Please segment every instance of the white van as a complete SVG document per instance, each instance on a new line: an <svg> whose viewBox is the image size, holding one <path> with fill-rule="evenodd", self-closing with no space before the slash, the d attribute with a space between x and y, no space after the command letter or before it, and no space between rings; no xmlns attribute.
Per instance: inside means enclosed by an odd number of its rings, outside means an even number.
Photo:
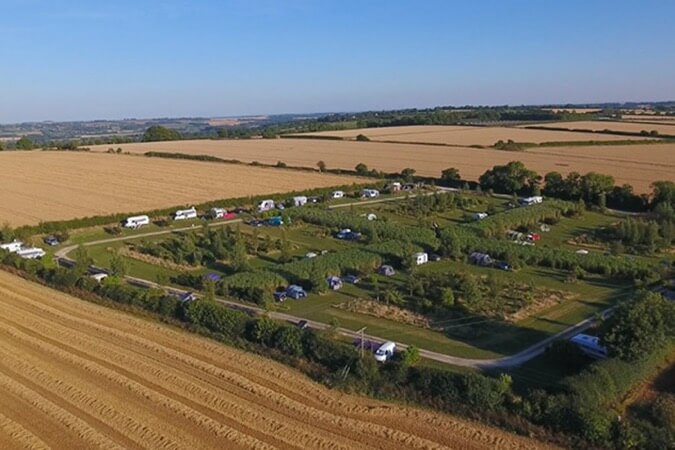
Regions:
<svg viewBox="0 0 675 450"><path fill-rule="evenodd" d="M183 210L179 210L174 213L174 220L184 220L197 218L197 212L195 208L191 206L191 208Z"/></svg>
<svg viewBox="0 0 675 450"><path fill-rule="evenodd" d="M142 215L140 216L135 216L129 217L124 221L123 225L125 228L136 229L141 227L150 223L150 218L146 215Z"/></svg>
<svg viewBox="0 0 675 450"><path fill-rule="evenodd" d="M258 212L263 212L271 210L275 208L275 204L274 200L270 199L265 199L267 200L263 200L257 205Z"/></svg>
<svg viewBox="0 0 675 450"><path fill-rule="evenodd" d="M396 346L395 343L391 341L388 341L383 344L376 350L374 355L375 359L379 362L385 362L394 355Z"/></svg>

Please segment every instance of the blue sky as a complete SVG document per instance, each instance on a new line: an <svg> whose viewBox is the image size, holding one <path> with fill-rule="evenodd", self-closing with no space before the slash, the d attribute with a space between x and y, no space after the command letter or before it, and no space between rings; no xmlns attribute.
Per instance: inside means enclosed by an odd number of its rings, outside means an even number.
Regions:
<svg viewBox="0 0 675 450"><path fill-rule="evenodd" d="M0 0L0 123L39 120L80 120L139 117L216 116L294 112L350 111L466 104L525 104L659 100L675 100L675 1L589 0L539 1L323 0L114 0L108 1Z"/></svg>

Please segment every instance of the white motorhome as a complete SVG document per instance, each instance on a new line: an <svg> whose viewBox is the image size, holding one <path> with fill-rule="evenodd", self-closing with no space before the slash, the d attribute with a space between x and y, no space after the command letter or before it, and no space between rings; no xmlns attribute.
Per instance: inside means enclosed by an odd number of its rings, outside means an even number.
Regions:
<svg viewBox="0 0 675 450"><path fill-rule="evenodd" d="M265 199L267 200L263 200L258 204L257 209L259 212L263 212L268 211L274 209L275 205L275 204L274 200L270 199Z"/></svg>
<svg viewBox="0 0 675 450"><path fill-rule="evenodd" d="M299 206L303 206L308 203L308 198L305 196L296 196L294 197L293 198L293 205L297 207Z"/></svg>
<svg viewBox="0 0 675 450"><path fill-rule="evenodd" d="M0 249L10 252L10 253L14 253L18 251L22 248L23 244L23 242L16 240L15 241L3 244L0 245Z"/></svg>
<svg viewBox="0 0 675 450"><path fill-rule="evenodd" d="M30 247L28 248L23 248L17 251L16 250L16 254L25 259L38 259L43 257L47 253L43 249L36 247Z"/></svg>
<svg viewBox="0 0 675 450"><path fill-rule="evenodd" d="M146 215L142 215L140 216L135 216L129 217L124 221L123 225L125 228L136 229L141 227L150 223L150 218Z"/></svg>
<svg viewBox="0 0 675 450"><path fill-rule="evenodd" d="M176 220L184 220L197 218L197 212L195 208L191 206L191 208L183 210L179 210L174 213L173 219Z"/></svg>
<svg viewBox="0 0 675 450"><path fill-rule="evenodd" d="M340 199L344 197L345 195L344 191L343 191L337 190L339 191L333 191L331 194L331 198L334 199Z"/></svg>
<svg viewBox="0 0 675 450"><path fill-rule="evenodd" d="M379 196L380 194L379 190L373 189L363 189L361 195L365 198L375 198Z"/></svg>
<svg viewBox="0 0 675 450"><path fill-rule="evenodd" d="M90 275L90 277L99 283L102 283L107 277L108 279L108 274L104 273L98 273Z"/></svg>
<svg viewBox="0 0 675 450"><path fill-rule="evenodd" d="M528 206L530 205L539 204L543 202L543 197L541 196L530 196L532 197L527 197L520 199L520 203L523 205Z"/></svg>
<svg viewBox="0 0 675 450"><path fill-rule="evenodd" d="M608 357L608 352L606 347L600 344L600 337L583 334L577 334L570 339L570 341L577 345L585 354L594 358L599 359L604 359Z"/></svg>
<svg viewBox="0 0 675 450"><path fill-rule="evenodd" d="M394 355L396 346L394 342L390 341L387 341L380 346L375 352L374 357L379 362L385 362Z"/></svg>

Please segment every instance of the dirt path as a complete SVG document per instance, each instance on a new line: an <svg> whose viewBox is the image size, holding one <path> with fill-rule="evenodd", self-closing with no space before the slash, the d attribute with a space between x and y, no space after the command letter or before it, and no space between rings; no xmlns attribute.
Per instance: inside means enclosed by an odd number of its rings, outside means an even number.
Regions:
<svg viewBox="0 0 675 450"><path fill-rule="evenodd" d="M0 447L5 448L229 448L324 448L328 449L405 448L427 449L442 448L482 449L487 448L521 449L546 447L534 441L452 417L348 395L326 389L288 367L155 323L85 302L0 271Z"/></svg>

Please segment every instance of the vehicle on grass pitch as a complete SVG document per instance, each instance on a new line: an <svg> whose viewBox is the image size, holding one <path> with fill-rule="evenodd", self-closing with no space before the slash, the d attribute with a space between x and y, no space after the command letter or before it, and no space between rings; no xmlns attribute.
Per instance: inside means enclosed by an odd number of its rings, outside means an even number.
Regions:
<svg viewBox="0 0 675 450"><path fill-rule="evenodd" d="M138 216L134 216L126 218L122 224L124 228L135 229L139 228L150 223L150 218L146 215L142 215Z"/></svg>
<svg viewBox="0 0 675 450"><path fill-rule="evenodd" d="M395 352L396 347L395 343L391 341L387 341L380 346L375 352L374 357L379 362L385 362L393 356Z"/></svg>
<svg viewBox="0 0 675 450"><path fill-rule="evenodd" d="M191 206L191 208L183 210L179 210L174 213L173 218L175 220L184 220L197 218L197 212L195 208Z"/></svg>

